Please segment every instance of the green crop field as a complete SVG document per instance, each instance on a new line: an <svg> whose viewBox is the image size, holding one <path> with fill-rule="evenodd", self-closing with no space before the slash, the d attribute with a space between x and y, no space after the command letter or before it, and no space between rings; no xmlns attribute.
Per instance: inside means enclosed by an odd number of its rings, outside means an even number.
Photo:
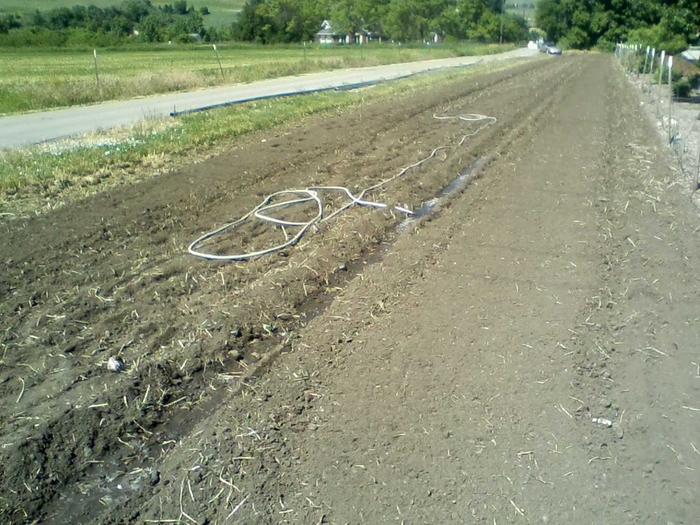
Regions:
<svg viewBox="0 0 700 525"><path fill-rule="evenodd" d="M113 5L119 4L121 0L0 0L0 14L9 13L24 14L33 12L38 9L42 11L60 7L70 7L76 5L93 5L104 8ZM213 26L229 25L233 22L246 0L188 0L188 4L197 8L207 5L211 14L204 17L206 25ZM172 0L153 0L153 4L160 5L172 3Z"/></svg>
<svg viewBox="0 0 700 525"><path fill-rule="evenodd" d="M92 49L77 49L5 48L0 55L0 113L10 113L73 105L230 83L245 82L294 74L347 67L375 65L465 55L487 54L507 50L513 46L464 44L441 47L420 47L377 45L356 47L286 46L262 46L238 44L222 44L218 46L221 68L212 47L207 45L161 45L126 46L112 49L98 49L99 86L96 76Z"/></svg>

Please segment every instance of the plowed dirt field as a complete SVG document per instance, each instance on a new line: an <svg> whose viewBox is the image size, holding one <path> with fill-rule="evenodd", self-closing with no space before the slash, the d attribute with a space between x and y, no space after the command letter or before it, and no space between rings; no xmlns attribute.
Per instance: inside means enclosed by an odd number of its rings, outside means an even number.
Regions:
<svg viewBox="0 0 700 525"><path fill-rule="evenodd" d="M524 63L501 71L444 82L424 91L244 138L225 155L36 217L0 222L0 521L4 523L611 523L697 523L700 514L700 283L698 277L700 219L687 190L612 57L577 55ZM240 216L274 191L320 185L362 189L478 129L461 147L451 147L369 198L428 213L412 221L395 211L356 207L310 231L296 247L248 263L218 264L189 257L186 245L204 232ZM233 252L280 242L281 231L256 225L217 240L215 250ZM433 118L468 112L496 117L491 125ZM110 356L120 356L127 367L119 374L106 370Z"/></svg>

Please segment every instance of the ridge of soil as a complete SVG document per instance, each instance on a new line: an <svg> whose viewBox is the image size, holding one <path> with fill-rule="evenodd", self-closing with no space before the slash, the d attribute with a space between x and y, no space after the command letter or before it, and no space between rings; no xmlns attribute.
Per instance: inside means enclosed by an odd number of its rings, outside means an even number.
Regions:
<svg viewBox="0 0 700 525"><path fill-rule="evenodd" d="M185 243L226 218L241 214L264 194L281 189L323 183L362 187L412 162L439 141L454 142L465 129L455 124L436 124L431 116L437 111L476 103L489 89L515 99L524 96L511 85L513 80L564 76L567 66L534 64L446 85L427 95L422 93L390 105L370 104L354 115L341 113L334 118L315 118L302 127L285 128L274 137L255 135L235 145L230 154L112 193L102 194L44 216L4 223L2 257L7 269L2 276L3 366L0 372L0 407L10 416L2 428L3 488L18 494L0 501L0 510L14 517L47 519L46 509L63 504L65 487L103 497L103 491L87 489L123 475L125 466L146 478L149 467L203 417L267 355L289 339L289 334L335 293L334 288L384 240L390 238L398 217L355 209L284 256L264 259L245 265L211 265L185 256ZM440 169L416 174L417 186L406 180L392 187L392 199L417 207L454 177L455 171L480 155L497 131L486 129L466 148L440 165ZM106 359L118 353L130 367L117 377L106 372ZM246 231L254 241L270 241L272 232ZM93 515L94 509L83 502L71 511Z"/></svg>
<svg viewBox="0 0 700 525"><path fill-rule="evenodd" d="M0 225L7 240L0 252L8 270L2 274L0 404L7 417L0 429L0 515L5 522L357 523L543 522L548 523L692 523L700 511L696 495L700 465L697 333L700 289L691 263L699 257L697 214L610 57L577 54L445 85L401 100L286 128L274 137L253 136L238 143L229 155L37 218ZM363 188L426 155L435 145L455 143L469 127L434 122L433 113L477 113L499 118L460 148L371 197L417 209L478 159L483 165L467 189L406 231L390 212L355 208L282 255L238 265L206 264L183 255L186 244L202 231L241 214L274 190L324 183ZM118 352L129 366L124 374L108 374L103 363ZM269 230L244 230L251 246L272 240ZM236 251L230 238L217 248Z"/></svg>

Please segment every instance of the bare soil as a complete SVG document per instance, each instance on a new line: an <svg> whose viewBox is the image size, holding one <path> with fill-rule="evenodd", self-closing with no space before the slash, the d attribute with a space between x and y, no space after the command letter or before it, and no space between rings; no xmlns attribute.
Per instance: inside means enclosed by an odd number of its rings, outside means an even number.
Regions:
<svg viewBox="0 0 700 525"><path fill-rule="evenodd" d="M698 244L700 225L686 185L670 170L666 153L610 57L580 55L536 62L444 85L388 103L375 104L240 140L226 155L43 215L2 223L0 294L0 518L3 523L226 523L510 523L695 523L700 512L700 399ZM187 244L204 231L239 216L274 191L317 184L365 187L426 155L434 146L454 143L470 126L433 120L434 113L495 115L497 123L373 197L416 209L435 196L469 166L478 166L470 185L431 215L405 228L402 216L358 207L308 235L288 252L245 264L211 264L184 255ZM278 233L250 228L242 248L271 241ZM118 354L128 366L122 374L109 373L105 362ZM219 250L239 250L238 240L224 238Z"/></svg>

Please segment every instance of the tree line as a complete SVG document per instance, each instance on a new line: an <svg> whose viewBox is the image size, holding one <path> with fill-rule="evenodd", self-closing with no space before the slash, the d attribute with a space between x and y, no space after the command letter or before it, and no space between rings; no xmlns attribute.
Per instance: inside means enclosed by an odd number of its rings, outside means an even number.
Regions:
<svg viewBox="0 0 700 525"><path fill-rule="evenodd" d="M265 43L308 41L313 39L323 20L329 20L338 34L349 34L361 31L368 31L394 41L407 42L428 40L434 34L447 39L493 42L500 41L513 42L526 40L528 33L527 22L520 16L503 12L504 0L248 0L233 29L235 39Z"/></svg>
<svg viewBox="0 0 700 525"><path fill-rule="evenodd" d="M203 19L210 13L206 7L196 9L183 0L176 0L171 4L155 5L149 0L126 0L105 8L81 5L38 11L26 16L8 14L0 16L0 45L57 45L77 44L116 45L129 41L159 42L192 40L192 35L205 41L236 40L264 43L292 43L312 40L323 20L330 20L338 35L369 31L386 39L401 42L427 41L436 34L445 39L491 42L516 42L525 40L528 35L527 22L518 15L504 12L505 0L248 0L235 23L228 27L206 27ZM700 38L700 7L697 0L539 0L536 9L536 24L549 38L571 48L599 47L611 49L617 41L639 42L677 53Z"/></svg>
<svg viewBox="0 0 700 525"><path fill-rule="evenodd" d="M208 8L194 9L183 0L176 0L173 4L155 5L149 0L127 0L118 5L102 8L91 5L58 8L34 13L24 17L10 15L0 16L0 45L59 45L79 43L114 45L129 40L149 42L188 41L194 33L206 41L235 40L263 43L292 43L312 40L324 20L330 20L335 31L342 35L362 31L370 31L388 40L403 42L427 41L437 34L442 39L467 40L490 42L523 42L528 36L527 22L520 16L503 12L505 0L247 0L237 20L230 27L205 27L203 17L208 14Z"/></svg>
<svg viewBox="0 0 700 525"><path fill-rule="evenodd" d="M596 46L611 50L616 42L625 41L643 43L671 53L678 53L700 38L700 3L695 0L540 0L536 9L537 26L546 32L550 39L561 42L563 46L582 49Z"/></svg>
<svg viewBox="0 0 700 525"><path fill-rule="evenodd" d="M12 14L0 16L0 44L13 45L62 45L68 43L84 43L117 44L130 39L146 42L183 41L191 40L191 35L207 36L203 17L209 14L208 8L204 7L197 9L187 4L186 0L176 0L171 4L155 5L149 0L125 0L120 4L103 8L92 5L76 5L72 7L61 7L43 11L38 10L24 17Z"/></svg>

